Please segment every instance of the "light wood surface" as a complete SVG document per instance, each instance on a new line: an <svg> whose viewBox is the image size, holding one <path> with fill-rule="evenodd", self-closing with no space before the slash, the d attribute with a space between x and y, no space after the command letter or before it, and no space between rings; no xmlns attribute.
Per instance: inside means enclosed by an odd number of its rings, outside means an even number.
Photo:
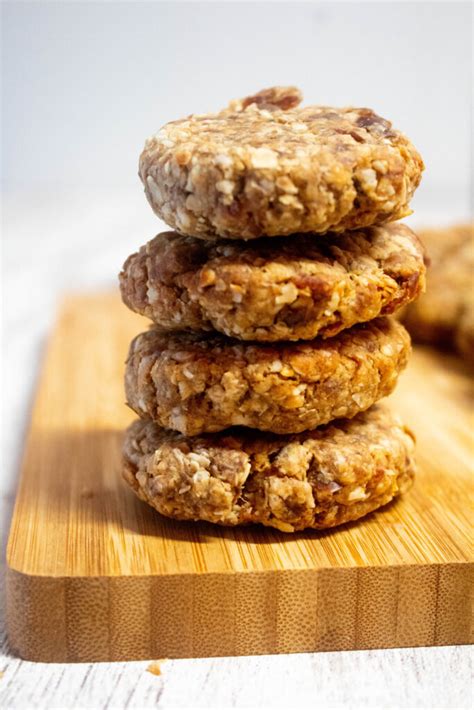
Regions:
<svg viewBox="0 0 474 710"><path fill-rule="evenodd" d="M470 639L469 607L472 578L470 511L472 496L472 451L469 379L456 360L419 349L391 401L417 433L419 470L416 486L404 499L359 523L323 534L312 532L292 536L262 528L223 529L204 524L180 523L166 520L136 499L120 479L120 443L123 429L133 417L123 404L123 362L130 338L147 324L127 311L115 295L73 296L65 302L48 349L30 427L8 547L7 619L11 643L23 658L47 661L86 661L369 648L467 643Z"/></svg>

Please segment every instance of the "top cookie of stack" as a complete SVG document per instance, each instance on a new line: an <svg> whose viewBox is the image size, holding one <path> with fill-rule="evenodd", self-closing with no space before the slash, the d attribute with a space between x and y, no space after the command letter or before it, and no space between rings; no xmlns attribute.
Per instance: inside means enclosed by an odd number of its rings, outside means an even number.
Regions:
<svg viewBox="0 0 474 710"><path fill-rule="evenodd" d="M180 233L206 239L251 239L263 236L279 236L311 231L314 235L364 227L396 220L410 214L409 202L420 181L423 164L421 157L409 140L386 120L366 108L299 107L301 92L293 87L277 87L262 91L245 99L231 102L228 108L216 114L191 115L186 119L170 122L147 142L140 158L140 173L148 200L156 214Z"/></svg>

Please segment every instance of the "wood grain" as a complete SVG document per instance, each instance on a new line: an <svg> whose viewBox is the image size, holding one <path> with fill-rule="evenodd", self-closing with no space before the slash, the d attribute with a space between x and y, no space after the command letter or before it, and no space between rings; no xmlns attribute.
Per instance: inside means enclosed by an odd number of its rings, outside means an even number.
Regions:
<svg viewBox="0 0 474 710"><path fill-rule="evenodd" d="M415 488L402 500L358 523L325 533L309 532L291 536L264 528L221 529L208 524L177 523L163 518L135 498L120 479L120 446L123 429L133 417L123 403L123 362L130 338L147 324L124 308L115 295L74 296L65 301L47 353L25 449L22 474L8 545L7 620L11 644L23 658L47 661L119 660L158 657L184 657L467 643L472 639L469 613L473 574L470 517L472 498L471 390L468 376L455 359L418 348L391 401L417 433L419 472Z"/></svg>

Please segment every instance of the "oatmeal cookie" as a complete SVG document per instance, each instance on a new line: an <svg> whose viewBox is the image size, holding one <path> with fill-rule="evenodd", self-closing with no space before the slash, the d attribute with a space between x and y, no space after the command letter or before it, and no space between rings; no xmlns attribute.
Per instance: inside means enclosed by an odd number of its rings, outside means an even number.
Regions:
<svg viewBox="0 0 474 710"><path fill-rule="evenodd" d="M160 234L127 259L119 277L123 301L133 310L149 318L164 330L217 331L242 340L269 341L311 339L317 336L330 337L357 323L369 321L382 314L389 314L418 296L424 288L425 269L421 244L413 232L402 223L392 224L347 232L316 241L309 235L255 241L250 244L226 241L212 243L171 232Z"/></svg>
<svg viewBox="0 0 474 710"><path fill-rule="evenodd" d="M376 406L350 420L341 420L299 435L280 436L236 428L217 434L190 438L161 428L149 420L136 421L128 428L124 446L124 477L140 498L166 516L184 520L202 520L229 526L252 523L259 523L287 532L311 528L324 529L355 520L384 505L411 487L415 468L413 459L414 437L385 407Z"/></svg>
<svg viewBox="0 0 474 710"><path fill-rule="evenodd" d="M386 120L367 108L334 108L323 106L298 107L302 94L293 87L278 87L265 90L245 99L232 102L228 108L216 114L193 115L167 124L155 135L147 140L139 162L139 171L147 197L155 213L180 233L205 238L223 237L241 239L309 232L316 234L358 228L398 219L410 214L409 202L420 181L424 166L421 157L409 140Z"/></svg>
<svg viewBox="0 0 474 710"><path fill-rule="evenodd" d="M412 304L403 312L402 319L416 341L455 348L467 359L474 363L474 225L461 225L451 228L423 230L420 235L425 244L431 263L427 275L427 292L417 302Z"/></svg>
<svg viewBox="0 0 474 710"><path fill-rule="evenodd" d="M281 433L294 433L313 428L337 418L352 417L392 391L400 372L406 365L410 350L410 338L403 326L388 316L351 328L330 339L291 343L262 344L244 343L216 335L198 337L192 334L166 335L152 329L136 337L131 345L126 369L125 382L128 403L140 417L152 419L160 425L189 435L222 430L234 425L240 425Z"/></svg>

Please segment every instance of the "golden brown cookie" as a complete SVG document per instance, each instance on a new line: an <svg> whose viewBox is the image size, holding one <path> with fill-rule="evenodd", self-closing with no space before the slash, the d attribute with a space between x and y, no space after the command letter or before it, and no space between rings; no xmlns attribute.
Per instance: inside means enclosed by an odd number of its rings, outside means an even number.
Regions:
<svg viewBox="0 0 474 710"><path fill-rule="evenodd" d="M135 421L127 431L124 448L124 477L140 498L166 516L184 520L202 520L229 526L256 522L288 532L310 528L328 528L358 519L392 500L396 496L407 491L412 483L415 468L413 459L414 441L412 434L384 407L377 405L352 419L337 421L315 430L292 436L280 436L236 428L218 434L190 438L161 428L148 420Z"/></svg>
<svg viewBox="0 0 474 710"><path fill-rule="evenodd" d="M309 232L316 234L363 227L399 219L410 213L409 202L420 181L423 164L421 157L409 140L386 120L367 108L334 108L323 106L298 107L302 94L293 87L278 87L265 90L245 99L232 102L227 109L215 114L194 115L169 123L147 141L140 158L139 170L148 200L156 214L180 233L205 238L223 237L241 239Z"/></svg>
<svg viewBox="0 0 474 710"><path fill-rule="evenodd" d="M368 321L382 314L389 314L418 296L424 288L425 272L422 246L414 233L400 222L327 236L323 242L306 235L255 241L249 244L227 241L212 243L170 232L159 235L126 260L120 276L122 299L131 309L149 318L164 330L216 331L244 340L267 341L311 339L317 336L330 337L357 323Z"/></svg>
<svg viewBox="0 0 474 710"><path fill-rule="evenodd" d="M403 314L402 319L416 341L457 349L464 357L474 363L474 226L466 224L448 228L422 230L420 235L425 245L431 264L427 273L427 291L418 301L410 305Z"/></svg>
<svg viewBox="0 0 474 710"><path fill-rule="evenodd" d="M242 425L276 433L292 433L314 428L337 418L352 417L392 391L400 372L406 365L410 350L410 338L403 326L393 319L388 317L355 326L330 339L293 343L255 344L231 340L223 336L166 335L152 329L136 337L131 345L126 369L125 384L128 403L142 418L150 418L160 425L189 435L222 430L234 425Z"/></svg>

